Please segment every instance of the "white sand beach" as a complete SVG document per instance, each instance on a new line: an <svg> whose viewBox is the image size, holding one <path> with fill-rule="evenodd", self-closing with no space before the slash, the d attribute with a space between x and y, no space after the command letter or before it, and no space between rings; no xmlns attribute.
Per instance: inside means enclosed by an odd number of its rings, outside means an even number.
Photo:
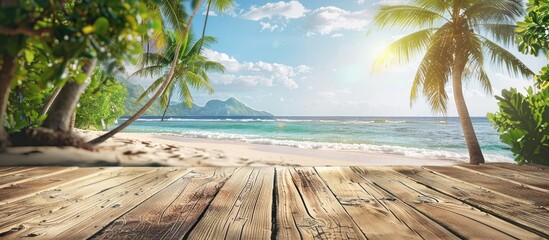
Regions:
<svg viewBox="0 0 549 240"><path fill-rule="evenodd" d="M375 165L381 166L398 165L416 165L444 166L456 164L461 162L439 159L429 159L409 157L399 155L312 149L302 149L293 147L253 144L235 141L194 138L187 138L178 136L137 133L120 133L113 138L96 147L96 151L91 151L69 147L20 147L8 148L7 152L0 154L0 166L68 165L83 166L352 166ZM87 139L91 139L97 136L102 132L85 131L76 131Z"/></svg>

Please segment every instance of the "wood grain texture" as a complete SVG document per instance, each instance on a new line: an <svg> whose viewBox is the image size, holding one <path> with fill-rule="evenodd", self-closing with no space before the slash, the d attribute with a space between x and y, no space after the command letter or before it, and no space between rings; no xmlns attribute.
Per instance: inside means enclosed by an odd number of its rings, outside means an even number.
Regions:
<svg viewBox="0 0 549 240"><path fill-rule="evenodd" d="M71 205L40 218L35 218L24 222L25 228L5 236L8 239L17 239L30 236L38 236L42 238L55 239L85 239L92 236L114 220L178 179L188 171L187 169L165 168L151 170L146 174L130 180L112 188L108 188L98 194L89 197L75 204Z"/></svg>
<svg viewBox="0 0 549 240"><path fill-rule="evenodd" d="M42 177L22 182L5 187L0 189L0 204L4 204L15 201L30 196L35 195L43 191L49 190L61 185L69 184L74 181L79 179L91 176L103 170L99 168L88 168L72 169L72 168L68 171L63 171L57 174L49 175Z"/></svg>
<svg viewBox="0 0 549 240"><path fill-rule="evenodd" d="M211 239L411 239L454 239L461 238L484 239L549 239L549 212L542 204L549 199L549 193L533 188L542 188L549 170L528 164L528 168L507 164L486 164L479 167L342 167L180 168L126 167L91 168L20 167L0 168L0 177L10 178L0 190L0 239Z"/></svg>
<svg viewBox="0 0 549 240"><path fill-rule="evenodd" d="M197 168L173 183L116 220L106 228L91 239L179 239L186 235L201 215L206 209L221 187L234 171L234 168Z"/></svg>
<svg viewBox="0 0 549 240"><path fill-rule="evenodd" d="M533 189L547 193L549 193L549 173L545 178L528 175L513 171L496 167L492 167L488 165L460 165L456 168L467 169L476 172L480 173L486 176L497 178L503 181L508 181L517 184L526 186Z"/></svg>
<svg viewBox="0 0 549 240"><path fill-rule="evenodd" d="M316 167L316 170L337 198L339 202L356 222L368 239L424 239L443 238L447 239L457 237L437 224L429 220L425 217L419 217L420 213L402 203L398 204L392 199L387 199L387 194L380 189L370 184L350 168ZM416 212L410 215L405 212ZM417 218L422 221L419 225ZM418 228L418 232L413 230Z"/></svg>
<svg viewBox="0 0 549 240"><path fill-rule="evenodd" d="M548 179L549 177L549 167L535 164L527 164L519 165L508 163L491 163L487 164L483 164L493 167L501 168L528 175L539 177L544 179Z"/></svg>
<svg viewBox="0 0 549 240"><path fill-rule="evenodd" d="M2 167L0 170L0 177L3 176L11 174L16 172L20 172L29 170L35 168L33 167Z"/></svg>
<svg viewBox="0 0 549 240"><path fill-rule="evenodd" d="M0 233L4 233L13 228L15 232L19 226L24 226L24 222L34 218L40 218L52 213L66 208L71 205L77 205L83 200L133 179L151 171L151 169L139 168L108 168L94 176L77 180L69 184L63 185L47 191L45 191L34 196L22 199L8 204L0 205L0 219L4 219L0 223Z"/></svg>
<svg viewBox="0 0 549 240"><path fill-rule="evenodd" d="M59 173L72 170L77 169L76 167L42 167L38 168L29 168L14 172L10 174L0 176L0 189L7 187L11 185L15 185L23 182L33 180L41 177L45 177L53 175Z"/></svg>
<svg viewBox="0 0 549 240"><path fill-rule="evenodd" d="M445 226L453 232L466 238L491 239L540 239L540 236L481 211L471 206L451 198L409 179L404 176L386 168L362 168L362 174L368 179L394 196L426 215L440 224Z"/></svg>
<svg viewBox="0 0 549 240"><path fill-rule="evenodd" d="M356 223L339 202L317 173L314 168L286 168L280 170L277 176L282 185L278 185L279 194L278 199L290 198L290 202L286 202L278 206L279 231L277 235L281 239L287 239L294 236L298 233L302 239L366 239L363 233ZM295 207L291 201L296 201L301 202L297 206L303 208L295 212ZM297 228L298 232L294 230L288 231L291 223Z"/></svg>
<svg viewBox="0 0 549 240"><path fill-rule="evenodd" d="M505 219L510 222L523 225L536 230L544 237L549 238L549 210L524 203L516 200L505 195L490 191L471 185L455 181L433 173L427 170L410 167L393 167L394 170L418 182L421 184L458 199L468 204Z"/></svg>
<svg viewBox="0 0 549 240"><path fill-rule="evenodd" d="M454 167L425 167L425 168L437 173L457 180L463 182L474 185L509 196L514 197L517 201L522 201L528 204L532 204L543 207L549 206L549 198L547 193L542 192L529 188L526 186L517 184L481 174L468 171Z"/></svg>
<svg viewBox="0 0 549 240"><path fill-rule="evenodd" d="M200 220L188 236L189 239L268 239L271 235L272 225L271 221L272 203L272 193L274 177L274 168L239 168L223 186L219 191Z"/></svg>

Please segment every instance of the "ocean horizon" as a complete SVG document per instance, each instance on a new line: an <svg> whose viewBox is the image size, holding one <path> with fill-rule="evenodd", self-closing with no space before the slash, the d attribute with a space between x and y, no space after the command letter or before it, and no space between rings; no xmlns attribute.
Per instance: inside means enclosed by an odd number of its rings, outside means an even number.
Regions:
<svg viewBox="0 0 549 240"><path fill-rule="evenodd" d="M315 116L233 117L173 116L165 116L163 123L160 116L144 116L125 130L126 132L160 134L196 138L243 142L253 144L284 146L308 149L333 150L396 155L410 157L459 161L468 161L467 149L458 117L389 117ZM513 162L513 155L499 139L499 134L493 127L486 117L472 117L473 124L482 149L487 162ZM128 117L121 117L118 122L124 121Z"/></svg>

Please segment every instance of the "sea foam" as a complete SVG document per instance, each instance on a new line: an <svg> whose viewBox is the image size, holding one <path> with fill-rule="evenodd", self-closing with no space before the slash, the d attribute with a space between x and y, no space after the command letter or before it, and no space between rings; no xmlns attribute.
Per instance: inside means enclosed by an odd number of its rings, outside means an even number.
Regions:
<svg viewBox="0 0 549 240"><path fill-rule="evenodd" d="M381 145L357 143L341 143L325 142L301 141L285 139L267 138L261 136L250 134L239 134L201 131L188 131L177 135L186 137L211 139L220 140L231 140L254 144L295 147L305 149L315 149L358 152L387 154L391 154L409 157L461 161L468 161L468 154L442 150L409 147L389 145ZM514 162L510 157L493 154L484 154L487 162Z"/></svg>

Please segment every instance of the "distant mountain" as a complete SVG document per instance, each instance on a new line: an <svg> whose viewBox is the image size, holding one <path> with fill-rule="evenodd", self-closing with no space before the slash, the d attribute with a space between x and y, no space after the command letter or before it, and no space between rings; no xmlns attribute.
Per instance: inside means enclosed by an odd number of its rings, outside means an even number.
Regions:
<svg viewBox="0 0 549 240"><path fill-rule="evenodd" d="M225 101L217 100L210 100L203 107L193 104L193 106L189 108L183 103L176 103L172 102L166 113L166 116L197 116L220 117L240 117L244 116L249 117L274 117L273 114L263 111L258 111L251 108L234 98L230 98ZM134 102L145 89L139 85L130 83L126 81L122 82L127 85L128 95L125 104L126 116L130 116L139 110L140 107L150 99L148 97L144 99L138 104ZM161 116L163 112L160 107L158 99L149 110L143 115L148 116Z"/></svg>
<svg viewBox="0 0 549 240"><path fill-rule="evenodd" d="M249 117L273 117L274 115L264 111L258 111L251 108L234 98L230 98L225 101L217 100L211 100L206 103L203 107L193 104L191 108L187 107L184 103L178 103L170 106L167 111L166 116L197 116L220 117L240 117L244 116Z"/></svg>

